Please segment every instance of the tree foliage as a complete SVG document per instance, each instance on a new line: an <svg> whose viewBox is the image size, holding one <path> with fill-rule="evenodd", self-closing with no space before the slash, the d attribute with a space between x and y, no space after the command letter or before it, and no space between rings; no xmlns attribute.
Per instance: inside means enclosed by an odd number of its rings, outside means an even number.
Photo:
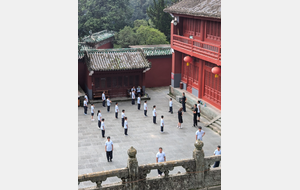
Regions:
<svg viewBox="0 0 300 190"><path fill-rule="evenodd" d="M153 23L155 27L155 28L164 33L167 36L168 42L170 38L170 25L172 18L168 13L163 12L163 9L166 7L165 0L153 0L153 6L149 6L147 10L147 14Z"/></svg>
<svg viewBox="0 0 300 190"><path fill-rule="evenodd" d="M130 21L132 14L132 9L129 8L129 0L78 0L78 33L79 37L83 37L84 35L88 35L90 30L93 32L98 32L105 29L110 30L118 31L123 28L127 25L133 25Z"/></svg>
<svg viewBox="0 0 300 190"><path fill-rule="evenodd" d="M115 47L127 48L130 45L145 45L164 44L168 44L168 40L167 42L166 37L163 33L156 29L149 26L148 27L148 22L145 20L136 20L134 23L134 28L128 27L130 26L125 26L115 37L116 41L115 39L116 44Z"/></svg>

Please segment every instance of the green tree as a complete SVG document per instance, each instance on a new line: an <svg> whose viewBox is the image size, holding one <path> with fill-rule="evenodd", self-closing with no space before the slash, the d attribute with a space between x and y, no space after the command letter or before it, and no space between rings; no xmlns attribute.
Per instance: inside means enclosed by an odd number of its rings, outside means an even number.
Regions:
<svg viewBox="0 0 300 190"><path fill-rule="evenodd" d="M134 23L134 30L136 31L141 25L146 26L148 26L148 24L147 20L142 19L140 20L135 20Z"/></svg>
<svg viewBox="0 0 300 190"><path fill-rule="evenodd" d="M94 33L105 29L110 30L118 31L128 25L132 25L130 19L133 11L129 7L129 0L78 0L78 33L79 37L83 37L84 35L88 35L89 29Z"/></svg>
<svg viewBox="0 0 300 190"><path fill-rule="evenodd" d="M116 47L127 48L131 45L135 45L137 44L137 40L136 35L134 31L131 27L127 26L125 26L124 29L120 30L118 34L115 36L115 40L118 46Z"/></svg>
<svg viewBox="0 0 300 190"><path fill-rule="evenodd" d="M158 2L155 1L157 0L153 0L153 6L149 6L147 10L147 14L153 23L156 29L157 29L162 32L167 36L167 39L169 42L170 38L170 25L172 18L168 13L163 12L163 9L166 7L165 0L158 0Z"/></svg>
<svg viewBox="0 0 300 190"><path fill-rule="evenodd" d="M137 30L136 34L137 36L137 41L138 45L147 45L164 44L168 44L168 40L167 42L166 37L163 33L156 29L149 26L145 26L141 25Z"/></svg>

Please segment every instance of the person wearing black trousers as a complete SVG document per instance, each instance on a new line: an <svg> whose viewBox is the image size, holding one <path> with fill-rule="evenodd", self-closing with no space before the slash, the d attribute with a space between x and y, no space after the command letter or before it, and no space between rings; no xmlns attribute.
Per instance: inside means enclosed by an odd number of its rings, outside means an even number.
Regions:
<svg viewBox="0 0 300 190"><path fill-rule="evenodd" d="M127 137L128 133L127 135L128 127L127 117L123 118L125 119L124 126L124 133Z"/></svg>
<svg viewBox="0 0 300 190"><path fill-rule="evenodd" d="M183 91L182 103L182 107L184 112L186 112L186 104L185 106L186 103L186 99L185 94Z"/></svg>
<svg viewBox="0 0 300 190"><path fill-rule="evenodd" d="M102 115L100 110L99 109L97 114L98 120L98 128L101 129L101 123Z"/></svg>
<svg viewBox="0 0 300 190"><path fill-rule="evenodd" d="M102 136L104 139L105 135L105 131L104 118L102 118L101 126Z"/></svg>
<svg viewBox="0 0 300 190"><path fill-rule="evenodd" d="M118 107L118 103L116 101L115 108L115 118L118 119L118 110L119 112Z"/></svg>
<svg viewBox="0 0 300 190"><path fill-rule="evenodd" d="M140 109L140 100L141 102L140 94L139 94L137 99L138 109L139 111Z"/></svg>
<svg viewBox="0 0 300 190"><path fill-rule="evenodd" d="M107 112L111 111L110 110L111 101L110 100L108 96L107 99Z"/></svg>
<svg viewBox="0 0 300 190"><path fill-rule="evenodd" d="M156 124L156 108L155 110L156 106L154 104L153 109L153 123Z"/></svg>
<svg viewBox="0 0 300 190"><path fill-rule="evenodd" d="M135 91L133 89L131 96L132 94L132 105L136 104L135 103Z"/></svg>
<svg viewBox="0 0 300 190"><path fill-rule="evenodd" d="M147 116L147 101L144 101L144 116Z"/></svg>
<svg viewBox="0 0 300 190"><path fill-rule="evenodd" d="M125 114L125 110L122 110L121 118L122 120L122 127L124 127L124 122Z"/></svg>
<svg viewBox="0 0 300 190"><path fill-rule="evenodd" d="M103 91L102 95L103 107L105 107L105 102L106 98L105 95L105 91Z"/></svg>
<svg viewBox="0 0 300 190"><path fill-rule="evenodd" d="M197 110L197 104L194 105L193 116L193 127L197 127L197 112L198 108Z"/></svg>
<svg viewBox="0 0 300 190"><path fill-rule="evenodd" d="M110 137L108 135L107 140L105 144L105 151L107 156L107 160L108 162L112 162L113 154L113 143L114 142L110 141Z"/></svg>
<svg viewBox="0 0 300 190"><path fill-rule="evenodd" d="M172 102L172 98L170 98L169 105L169 111L172 115L173 114L173 110L172 107L173 103Z"/></svg>
<svg viewBox="0 0 300 190"><path fill-rule="evenodd" d="M84 114L87 115L87 99L85 99L83 104L84 106Z"/></svg>

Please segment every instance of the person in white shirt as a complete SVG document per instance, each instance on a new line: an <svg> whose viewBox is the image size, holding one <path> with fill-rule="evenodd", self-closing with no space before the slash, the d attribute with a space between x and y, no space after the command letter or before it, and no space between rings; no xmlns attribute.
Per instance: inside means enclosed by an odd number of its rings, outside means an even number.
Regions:
<svg viewBox="0 0 300 190"><path fill-rule="evenodd" d="M107 99L107 112L111 111L110 110L111 101L110 100L108 96Z"/></svg>
<svg viewBox="0 0 300 190"><path fill-rule="evenodd" d="M166 157L164 152L162 152L162 147L159 147L159 151L156 155L156 163L163 162L167 161L166 160ZM160 175L164 176L164 174L162 174L162 173L158 168L158 175L159 173L158 177L162 176Z"/></svg>
<svg viewBox="0 0 300 190"><path fill-rule="evenodd" d="M137 88L137 94L138 96L141 95L141 87L139 85Z"/></svg>
<svg viewBox="0 0 300 190"><path fill-rule="evenodd" d="M156 106L154 104L153 109L153 123L156 124L156 108L155 110Z"/></svg>
<svg viewBox="0 0 300 190"><path fill-rule="evenodd" d="M135 103L135 91L133 91L131 95L132 97L132 105L136 104Z"/></svg>
<svg viewBox="0 0 300 190"><path fill-rule="evenodd" d="M134 92L135 94L136 90L134 85L133 88L132 87L131 92Z"/></svg>
<svg viewBox="0 0 300 190"><path fill-rule="evenodd" d="M115 118L118 119L118 110L119 112L118 107L118 103L116 101L115 110Z"/></svg>
<svg viewBox="0 0 300 190"><path fill-rule="evenodd" d="M93 117L94 115L94 104L92 102L91 107L91 120L94 121Z"/></svg>
<svg viewBox="0 0 300 190"><path fill-rule="evenodd" d="M198 129L198 131L196 131L196 140L198 140L198 139L202 141L202 138L205 134L205 132L203 131L201 126L199 126Z"/></svg>
<svg viewBox="0 0 300 190"><path fill-rule="evenodd" d="M105 102L106 98L105 95L105 91L103 91L102 95L103 107L105 107Z"/></svg>
<svg viewBox="0 0 300 190"><path fill-rule="evenodd" d="M87 101L88 104L88 98L86 93L84 97Z"/></svg>
<svg viewBox="0 0 300 190"><path fill-rule="evenodd" d="M196 121L200 122L200 100L198 100L197 108L197 112L198 120Z"/></svg>
<svg viewBox="0 0 300 190"><path fill-rule="evenodd" d="M220 145L218 145L216 150L214 151L214 155L221 155ZM219 167L220 161L216 161L213 166L213 168L218 167Z"/></svg>
<svg viewBox="0 0 300 190"><path fill-rule="evenodd" d="M104 118L102 118L101 126L100 130L101 128L102 133L102 137L105 138L105 129Z"/></svg>
<svg viewBox="0 0 300 190"><path fill-rule="evenodd" d="M144 116L147 116L147 101L144 101Z"/></svg>
<svg viewBox="0 0 300 190"><path fill-rule="evenodd" d="M123 118L125 119L124 129L124 133L127 137L128 133L127 135L128 127L127 117Z"/></svg>
<svg viewBox="0 0 300 190"><path fill-rule="evenodd" d="M140 109L140 100L141 102L140 94L139 94L137 99L138 109L139 111Z"/></svg>
<svg viewBox="0 0 300 190"><path fill-rule="evenodd" d="M101 123L102 115L100 110L99 109L97 114L98 120L98 128L101 129Z"/></svg>
<svg viewBox="0 0 300 190"><path fill-rule="evenodd" d="M169 111L172 115L173 113L172 104L173 106L172 98L170 98L169 105Z"/></svg>
<svg viewBox="0 0 300 190"><path fill-rule="evenodd" d="M108 162L112 162L113 154L113 143L114 142L110 141L110 137L108 135L107 140L105 144L105 151L107 156L107 160Z"/></svg>
<svg viewBox="0 0 300 190"><path fill-rule="evenodd" d="M161 133L163 133L164 123L164 119L163 121L164 116L162 114L161 119L161 124L160 122L161 128Z"/></svg>
<svg viewBox="0 0 300 190"><path fill-rule="evenodd" d="M121 118L122 120L122 127L124 127L124 122L125 114L125 110L122 110Z"/></svg>
<svg viewBox="0 0 300 190"><path fill-rule="evenodd" d="M84 114L87 115L87 99L85 99L83 103L84 109Z"/></svg>

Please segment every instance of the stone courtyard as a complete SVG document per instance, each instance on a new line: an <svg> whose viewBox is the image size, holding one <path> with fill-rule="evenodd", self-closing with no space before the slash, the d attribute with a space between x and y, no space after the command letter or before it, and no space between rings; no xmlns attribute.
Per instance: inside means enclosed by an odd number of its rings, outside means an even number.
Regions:
<svg viewBox="0 0 300 190"><path fill-rule="evenodd" d="M109 114L101 103L95 104L95 121L91 121L90 110L90 105L89 103L88 115L84 115L83 111L83 107L78 107L78 175L101 171L127 167L127 151L132 145L137 151L137 158L139 165L156 162L156 154L161 146L166 155L166 161L192 158L192 153L194 149L195 133L198 129L192 126L193 120L192 111L187 108L187 112L183 112L183 120L182 129L176 128L178 121L177 112L181 105L180 103L173 99L173 114L170 114L168 104L169 104L168 87L162 87L158 88L146 88L146 92L152 99L147 101L148 107L148 118L143 115L143 101L141 101L141 110L137 110L137 104L131 105L131 101L119 102L119 118L115 120L114 107L116 102L112 102ZM211 156L218 145L221 145L221 136L210 129L205 127L203 123L197 123L202 127L206 134L203 138L205 156ZM105 120L106 131L105 136L110 136L114 144L113 158L112 162L107 162L105 150L105 146L106 138L102 138L101 131L98 127L96 113L100 108L102 116ZM121 124L121 110L125 108L125 114L128 119L128 136L124 136L124 130ZM152 123L152 111L153 105L156 105L157 118L156 125ZM164 133L160 132L160 115L164 115L165 126ZM102 185L121 181L118 177L110 177ZM95 186L95 183L89 182L83 182L77 187L80 188ZM185 168L177 167L169 173L185 172ZM148 177L153 177L157 176L157 170L152 170ZM201 122L208 122L205 118L201 117Z"/></svg>

